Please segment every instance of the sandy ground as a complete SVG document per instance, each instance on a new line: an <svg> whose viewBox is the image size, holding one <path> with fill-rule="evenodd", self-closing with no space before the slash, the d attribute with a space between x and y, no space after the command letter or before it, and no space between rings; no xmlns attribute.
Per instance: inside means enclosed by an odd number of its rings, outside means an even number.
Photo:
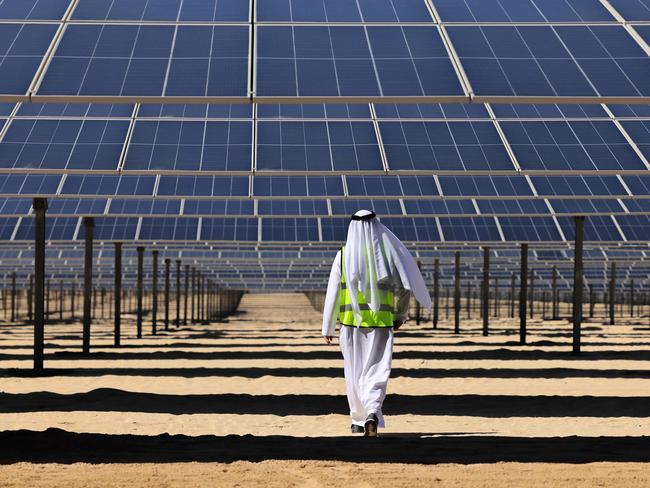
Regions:
<svg viewBox="0 0 650 488"><path fill-rule="evenodd" d="M650 322L647 316L621 319L621 325L607 326L602 316L584 323L583 354L570 355L570 325L567 321L529 320L529 345L518 346L517 319L491 319L491 336L482 337L479 320L463 320L461 335L453 335L450 322L443 319L439 330L433 331L429 322L408 325L396 335L393 373L385 406L387 426L378 440L350 437L339 347L325 344L320 336L320 316L301 294L245 296L240 313L221 324L184 326L137 340L130 316L123 323L123 347L112 348L112 322L99 320L93 324L92 355L80 356L81 323L51 324L46 329L46 376L30 376L32 327L0 322L0 487L9 486L293 486L650 486L650 369Z"/></svg>

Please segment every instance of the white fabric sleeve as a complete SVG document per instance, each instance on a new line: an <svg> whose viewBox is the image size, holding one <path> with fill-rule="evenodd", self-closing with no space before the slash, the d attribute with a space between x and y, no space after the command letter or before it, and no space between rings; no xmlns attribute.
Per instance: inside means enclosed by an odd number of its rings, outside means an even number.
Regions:
<svg viewBox="0 0 650 488"><path fill-rule="evenodd" d="M411 291L404 289L396 291L396 296L395 320L403 323L408 319L408 315L411 296Z"/></svg>
<svg viewBox="0 0 650 488"><path fill-rule="evenodd" d="M339 310L339 291L341 279L341 253L339 250L333 262L329 279L326 297L324 303L322 329L322 336L335 336L335 328Z"/></svg>

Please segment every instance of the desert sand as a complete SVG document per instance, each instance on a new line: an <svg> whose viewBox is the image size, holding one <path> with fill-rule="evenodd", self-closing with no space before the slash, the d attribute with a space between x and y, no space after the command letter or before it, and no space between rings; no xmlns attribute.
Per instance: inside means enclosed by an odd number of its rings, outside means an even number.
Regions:
<svg viewBox="0 0 650 488"><path fill-rule="evenodd" d="M518 318L491 317L491 334L483 337L478 317L462 320L460 336L453 334L452 322L443 318L437 331L428 320L418 326L412 321L396 334L392 376L384 409L388 425L375 440L350 435L339 346L325 344L320 335L320 315L302 294L245 295L239 313L220 323L187 325L150 335L147 320L144 339L136 339L132 316L124 317L122 348L112 347L112 321L98 318L93 323L91 356L81 356L81 323L47 324L45 374L39 377L30 374L32 326L0 322L0 486L272 486L650 486L650 402L650 321L645 310L642 317L622 317L615 326L607 325L601 309L583 324L583 353L571 356L571 324L564 320L529 319L529 344L518 345Z"/></svg>

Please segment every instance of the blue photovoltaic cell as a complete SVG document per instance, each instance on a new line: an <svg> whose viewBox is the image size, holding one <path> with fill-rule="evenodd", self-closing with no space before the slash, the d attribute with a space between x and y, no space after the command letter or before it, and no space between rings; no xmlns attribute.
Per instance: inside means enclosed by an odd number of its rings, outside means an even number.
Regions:
<svg viewBox="0 0 650 488"><path fill-rule="evenodd" d="M404 205L408 216L409 215L476 215L476 210L471 200L405 200Z"/></svg>
<svg viewBox="0 0 650 488"><path fill-rule="evenodd" d="M107 200L103 199L57 199L48 199L48 204L47 215L73 215L77 216L82 215L96 215L103 214L106 208Z"/></svg>
<svg viewBox="0 0 650 488"><path fill-rule="evenodd" d="M550 203L556 213L574 215L596 213L620 213L624 211L618 200L608 200L604 199L590 200L572 199L574 200L550 200Z"/></svg>
<svg viewBox="0 0 650 488"><path fill-rule="evenodd" d="M257 105L257 119L326 119L330 118L349 119L371 119L370 108L368 104L294 104L287 105L265 104Z"/></svg>
<svg viewBox="0 0 650 488"><path fill-rule="evenodd" d="M79 218L75 217L73 218L51 218L46 221L45 235L45 239L49 241L53 240L60 241L69 241L73 239ZM35 218L25 218L22 221L16 233L15 240L20 241L33 241L35 238Z"/></svg>
<svg viewBox="0 0 650 488"><path fill-rule="evenodd" d="M610 121L543 121L538 122L500 122L501 126L522 170L575 171L611 170L624 171L645 170L646 166L642 162L614 123Z"/></svg>
<svg viewBox="0 0 650 488"><path fill-rule="evenodd" d="M587 22L611 21L615 20L598 0L433 0L434 5L443 22Z"/></svg>
<svg viewBox="0 0 650 488"><path fill-rule="evenodd" d="M132 199L120 200L112 199L108 213L113 214L148 215L164 215L179 216L181 204L180 200L138 200Z"/></svg>
<svg viewBox="0 0 650 488"><path fill-rule="evenodd" d="M225 177L227 176L161 176L157 196L176 197L249 197L249 178L245 176Z"/></svg>
<svg viewBox="0 0 650 488"><path fill-rule="evenodd" d="M614 222L610 216L591 216L585 219L584 228L584 241L608 241L619 242L623 239ZM568 217L558 217L557 220L567 241L575 241L575 219Z"/></svg>
<svg viewBox="0 0 650 488"><path fill-rule="evenodd" d="M513 215L520 214L551 214L549 208L543 200L534 200L530 199L524 200L484 200L480 199L476 201L481 214Z"/></svg>
<svg viewBox="0 0 650 488"><path fill-rule="evenodd" d="M641 213L650 214L650 199L623 199L623 203L628 210L632 213Z"/></svg>
<svg viewBox="0 0 650 488"><path fill-rule="evenodd" d="M215 118L238 119L252 119L252 104L212 104L208 105L204 104L142 104L137 114L138 118Z"/></svg>
<svg viewBox="0 0 650 488"><path fill-rule="evenodd" d="M233 215L254 215L254 202L251 200L186 200L183 210L184 215L207 215L205 216L222 215L226 216Z"/></svg>
<svg viewBox="0 0 650 488"><path fill-rule="evenodd" d="M55 194L62 177L59 175L33 175L35 174L22 175L0 174L0 194L5 195L20 195L40 197Z"/></svg>
<svg viewBox="0 0 650 488"><path fill-rule="evenodd" d="M627 193L616 176L534 176L530 178L540 197L541 196L627 196Z"/></svg>
<svg viewBox="0 0 650 488"><path fill-rule="evenodd" d="M349 195L353 197L401 197L438 196L438 191L433 176L346 176Z"/></svg>
<svg viewBox="0 0 650 488"><path fill-rule="evenodd" d="M628 241L639 241L647 244L650 240L650 216L646 215L630 215L628 216L619 216L615 217Z"/></svg>
<svg viewBox="0 0 650 488"><path fill-rule="evenodd" d="M569 104L564 105L552 104L490 104L497 118L533 118L537 119L558 118L608 118L608 114L604 110L601 105Z"/></svg>
<svg viewBox="0 0 650 488"><path fill-rule="evenodd" d="M614 104L612 105L608 105L608 107L612 112L615 117L628 117L635 118L637 117L650 118L650 105L634 105Z"/></svg>
<svg viewBox="0 0 650 488"><path fill-rule="evenodd" d="M475 242L481 241L500 242L501 238L494 218L489 217L483 218L479 217L465 218L461 217L453 218L440 217L439 219L442 231L445 241L458 242L466 242L470 241Z"/></svg>
<svg viewBox="0 0 650 488"><path fill-rule="evenodd" d="M646 175L642 175L640 176L627 176L623 178L624 182L631 192L633 196L650 196L650 176Z"/></svg>
<svg viewBox="0 0 650 488"><path fill-rule="evenodd" d="M138 223L139 218L97 218L95 220L94 239L101 241L118 241L135 240Z"/></svg>
<svg viewBox="0 0 650 488"><path fill-rule="evenodd" d="M44 170L116 170L130 122L119 120L87 120L16 119L11 124L5 136L0 143L0 167L5 168L39 169Z"/></svg>
<svg viewBox="0 0 650 488"><path fill-rule="evenodd" d="M325 97L358 96L463 96L463 91L436 27L408 26L404 27L390 26L259 26L257 30L257 96L316 96Z"/></svg>
<svg viewBox="0 0 650 488"><path fill-rule="evenodd" d="M118 20L145 21L216 22L247 22L250 16L249 9L249 2L244 0L80 0L72 16L72 20L95 20L114 21Z"/></svg>
<svg viewBox="0 0 650 488"><path fill-rule="evenodd" d="M146 217L142 219L139 236L139 240L164 241L168 240L195 241L197 237L199 219L189 218L150 218Z"/></svg>
<svg viewBox="0 0 650 488"><path fill-rule="evenodd" d="M253 196L258 197L342 197L344 193L341 177L333 176L255 176L253 179Z"/></svg>
<svg viewBox="0 0 650 488"><path fill-rule="evenodd" d="M431 242L440 241L440 235L435 220L431 219L419 219L400 217L402 218L390 217L386 217L381 220L401 241L415 241Z"/></svg>
<svg viewBox="0 0 650 488"><path fill-rule="evenodd" d="M533 193L526 179L520 176L457 176L440 176L439 180L443 195L447 196L462 197L502 197L525 196L533 196Z"/></svg>
<svg viewBox="0 0 650 488"><path fill-rule="evenodd" d="M332 242L343 243L346 239L348 227L350 222L350 218L323 218L321 221L322 241L327 242ZM335 253L334 253L329 258L333 260Z"/></svg>
<svg viewBox="0 0 650 488"><path fill-rule="evenodd" d="M11 238L16 226L18 219L16 218L4 218L0 220L0 240L5 241L9 241Z"/></svg>
<svg viewBox="0 0 650 488"><path fill-rule="evenodd" d="M262 241L319 241L317 220L308 218L264 218L262 221Z"/></svg>
<svg viewBox="0 0 650 488"><path fill-rule="evenodd" d="M238 121L227 122L217 121L148 121L138 120L135 124L125 161L124 170L222 171L252 171L252 122Z"/></svg>
<svg viewBox="0 0 650 488"><path fill-rule="evenodd" d="M0 215L27 215L30 210L32 206L32 200L26 199L2 198L0 201Z"/></svg>
<svg viewBox="0 0 650 488"><path fill-rule="evenodd" d="M650 66L650 59L626 31L621 26L455 26L446 28L449 34L474 90L477 95L532 96L646 96L650 93L650 79L646 76Z"/></svg>
<svg viewBox="0 0 650 488"><path fill-rule="evenodd" d="M0 3L0 19L23 20L61 20L72 0L2 0Z"/></svg>
<svg viewBox="0 0 650 488"><path fill-rule="evenodd" d="M256 5L256 18L258 22L401 22L432 22L432 18L427 8L424 0L315 0L307 2L303 0L257 0Z"/></svg>
<svg viewBox="0 0 650 488"><path fill-rule="evenodd" d="M468 171L514 171L514 167L492 122L379 122L381 134L386 154L389 170Z"/></svg>
<svg viewBox="0 0 650 488"><path fill-rule="evenodd" d="M15 106L15 104L11 103L0 103L0 116L9 116L13 110ZM0 122L0 127L2 127L2 122Z"/></svg>
<svg viewBox="0 0 650 488"><path fill-rule="evenodd" d="M609 0L609 2L624 19L628 21L650 21L650 1L646 0Z"/></svg>
<svg viewBox="0 0 650 488"><path fill-rule="evenodd" d="M30 103L22 103L16 116L23 117L116 117L131 118L134 106L131 104L78 104L74 103L66 104L46 103L48 104Z"/></svg>
<svg viewBox="0 0 650 488"><path fill-rule="evenodd" d="M403 215L399 200L351 200L331 200L331 205L332 215L339 216L351 216L359 210L364 209L373 211L379 215Z"/></svg>
<svg viewBox="0 0 650 488"><path fill-rule="evenodd" d="M504 237L506 241L535 241L540 242L557 241L561 241L561 236L553 219L549 218L533 217L499 217L499 221Z"/></svg>
<svg viewBox="0 0 650 488"><path fill-rule="evenodd" d="M260 200L258 203L258 214L261 216L280 216L285 215L312 216L319 216L328 215L327 203L322 200L309 201L309 200L302 201L288 200Z"/></svg>
<svg viewBox="0 0 650 488"><path fill-rule="evenodd" d="M313 171L383 171L383 166L373 124L369 122L331 122L327 121L287 122L258 122L256 170Z"/></svg>
<svg viewBox="0 0 650 488"><path fill-rule="evenodd" d="M258 219L254 218L202 218L200 241L258 241Z"/></svg>
<svg viewBox="0 0 650 488"><path fill-rule="evenodd" d="M47 49L57 29L57 25L51 24L10 24L0 24L0 94L7 94L22 95L26 94Z"/></svg>
<svg viewBox="0 0 650 488"><path fill-rule="evenodd" d="M622 121L621 123L626 131L638 148L643 154L647 160L650 159L650 120L640 120L638 121ZM645 170L647 168L643 165L642 165Z"/></svg>
<svg viewBox="0 0 650 488"><path fill-rule="evenodd" d="M83 195L110 196L153 196L156 177L152 176L128 176L106 175L67 175L62 190L62 194L67 195Z"/></svg>
<svg viewBox="0 0 650 488"><path fill-rule="evenodd" d="M473 104L451 103L449 104L376 104L375 107L376 114L378 119L490 119L489 113L483 104Z"/></svg>
<svg viewBox="0 0 650 488"><path fill-rule="evenodd" d="M128 25L68 25L45 75L38 93L42 95L146 96L191 96L246 97L248 78L248 52L249 32L246 26Z"/></svg>

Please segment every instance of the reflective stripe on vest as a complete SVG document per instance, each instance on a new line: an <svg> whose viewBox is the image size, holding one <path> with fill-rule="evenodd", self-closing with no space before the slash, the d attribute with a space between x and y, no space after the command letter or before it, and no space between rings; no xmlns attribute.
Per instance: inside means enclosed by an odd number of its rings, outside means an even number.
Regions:
<svg viewBox="0 0 650 488"><path fill-rule="evenodd" d="M358 324L356 319L352 310L350 293L346 286L343 262L343 257L344 247L341 250L341 280L339 296L340 307L339 312L339 322L344 325L360 327L392 327L394 318L394 294L392 290L380 291L381 298L379 311L376 313L371 310L362 293L357 293L357 298L361 315L361 324Z"/></svg>

